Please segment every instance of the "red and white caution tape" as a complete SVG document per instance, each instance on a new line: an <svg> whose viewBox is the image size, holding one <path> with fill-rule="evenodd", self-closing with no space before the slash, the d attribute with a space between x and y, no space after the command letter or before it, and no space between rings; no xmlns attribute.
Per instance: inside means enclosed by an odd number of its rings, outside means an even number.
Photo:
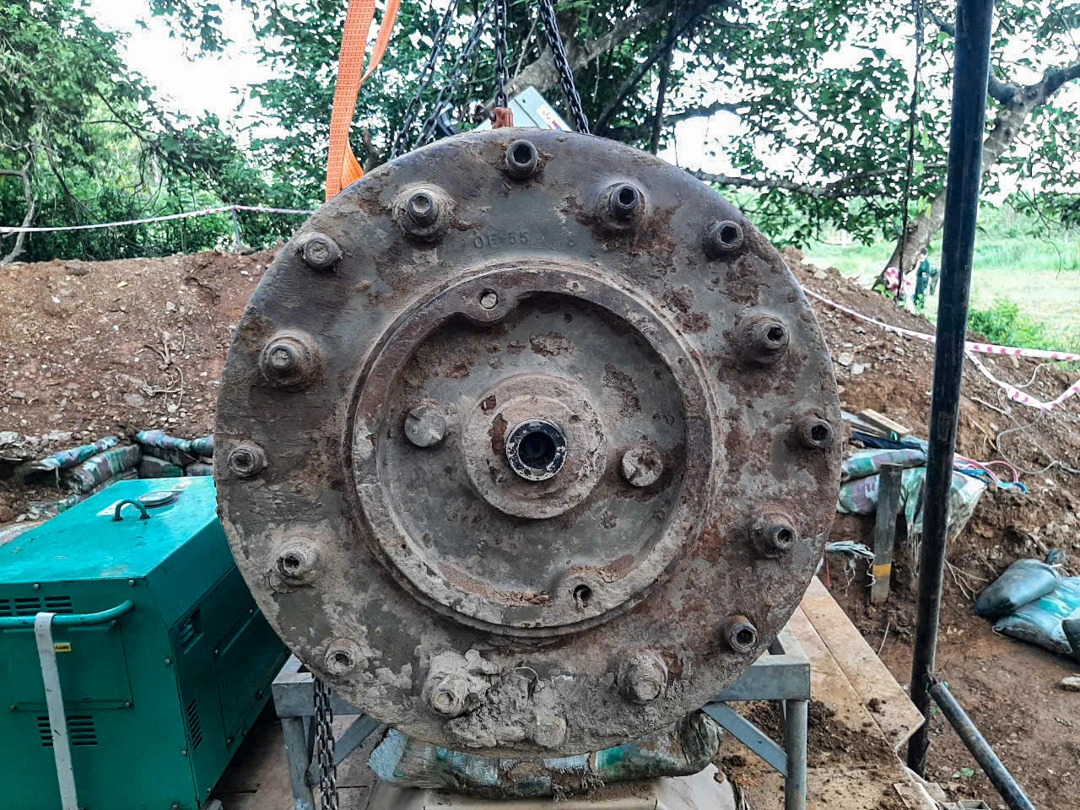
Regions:
<svg viewBox="0 0 1080 810"><path fill-rule="evenodd" d="M80 225L56 226L0 226L0 234L63 232L111 228L176 220L222 213L227 213L239 211L262 213L309 215L313 214L314 210L276 208L236 205L232 205L139 219Z"/></svg>
<svg viewBox="0 0 1080 810"><path fill-rule="evenodd" d="M1080 354L972 342L966 340L965 348L967 356L981 373L1004 390L1011 400L1041 410L1053 410L1072 397L1080 393L1080 379L1055 399L1045 402L1024 392L1012 385L996 378L977 357L977 353L1021 357L1055 361L1080 362ZM859 320L872 324L887 331L921 340L932 344L936 341L934 335L896 326L862 314L804 286L804 292L810 297Z"/></svg>

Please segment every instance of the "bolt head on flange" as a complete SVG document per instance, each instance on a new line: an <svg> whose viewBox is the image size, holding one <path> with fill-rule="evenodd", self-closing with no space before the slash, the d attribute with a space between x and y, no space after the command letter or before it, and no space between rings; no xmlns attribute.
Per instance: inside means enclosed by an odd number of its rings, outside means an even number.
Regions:
<svg viewBox="0 0 1080 810"><path fill-rule="evenodd" d="M469 681L464 677L456 674L441 676L429 689L429 704L434 712L446 718L453 718L464 714L467 708L470 689Z"/></svg>
<svg viewBox="0 0 1080 810"><path fill-rule="evenodd" d="M787 350L790 340L790 331L784 322L776 316L765 313L755 313L742 318L738 325L737 339L740 351L745 359L757 365L770 365L778 361Z"/></svg>
<svg viewBox="0 0 1080 810"><path fill-rule="evenodd" d="M737 250L741 247L744 241L744 236L742 226L733 220L724 220L711 224L708 228L703 243L704 250L710 258L717 259L724 255Z"/></svg>
<svg viewBox="0 0 1080 810"><path fill-rule="evenodd" d="M450 220L452 205L446 195L441 189L431 186L414 186L404 190L398 197L394 205L396 222L407 235L426 241L435 241L445 234Z"/></svg>
<svg viewBox="0 0 1080 810"><path fill-rule="evenodd" d="M663 472L663 460L658 450L651 445L643 444L631 448L623 454L620 467L624 479L634 487L644 488L652 485L658 481Z"/></svg>
<svg viewBox="0 0 1080 810"><path fill-rule="evenodd" d="M777 513L765 513L755 521L751 530L752 542L759 553L766 557L774 558L779 557L791 551L798 539L798 533L792 522L787 516Z"/></svg>
<svg viewBox="0 0 1080 810"><path fill-rule="evenodd" d="M242 478L254 476L266 467L266 459L264 451L256 445L249 443L244 443L236 446L229 453L226 461L229 470L235 475Z"/></svg>
<svg viewBox="0 0 1080 810"><path fill-rule="evenodd" d="M324 658L324 665L328 673L335 676L343 676L351 672L361 663L362 655L358 645L349 639L340 638L333 640L328 646Z"/></svg>
<svg viewBox="0 0 1080 810"><path fill-rule="evenodd" d="M338 245L328 236L317 233L312 233L303 238L298 247L306 264L314 270L325 272L333 268L341 259L342 253Z"/></svg>
<svg viewBox="0 0 1080 810"><path fill-rule="evenodd" d="M532 176L538 168L539 158L538 150L530 141L522 139L512 142L506 149L506 171L509 176L517 180L523 180Z"/></svg>
<svg viewBox="0 0 1080 810"><path fill-rule="evenodd" d="M833 442L833 429L829 422L817 416L809 415L798 420L796 424L796 432L799 440L807 449L820 450L827 449Z"/></svg>
<svg viewBox="0 0 1080 810"><path fill-rule="evenodd" d="M295 390L306 386L312 382L319 369L319 358L311 336L298 332L278 333L266 343L260 359L260 368L265 379L270 383L278 387Z"/></svg>
<svg viewBox="0 0 1080 810"><path fill-rule="evenodd" d="M446 434L447 426L446 418L438 406L430 402L424 402L410 410L405 419L404 426L404 431L407 438L415 447L426 448L434 446L442 442Z"/></svg>
<svg viewBox="0 0 1080 810"><path fill-rule="evenodd" d="M322 554L319 545L307 538L297 538L284 543L278 548L275 564L275 572L284 582L292 584L305 584L310 582L318 575Z"/></svg>
<svg viewBox="0 0 1080 810"><path fill-rule="evenodd" d="M636 703L643 704L653 701L662 695L667 686L668 670L666 664L660 656L650 651L633 655L624 661L618 672L617 681L620 691L627 700Z"/></svg>
<svg viewBox="0 0 1080 810"><path fill-rule="evenodd" d="M725 625L723 633L727 645L735 652L745 654L754 650L758 640L758 635L755 627L748 618L742 615L736 615L729 618Z"/></svg>

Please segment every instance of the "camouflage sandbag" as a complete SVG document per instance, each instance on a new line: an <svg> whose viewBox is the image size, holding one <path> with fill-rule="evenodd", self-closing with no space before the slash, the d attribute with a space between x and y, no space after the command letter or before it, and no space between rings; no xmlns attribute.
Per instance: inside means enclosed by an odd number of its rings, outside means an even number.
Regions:
<svg viewBox="0 0 1080 810"><path fill-rule="evenodd" d="M190 451L195 455L204 459L212 459L214 451L214 435L210 435L201 437L190 441Z"/></svg>
<svg viewBox="0 0 1080 810"><path fill-rule="evenodd" d="M165 460L184 468L197 460L197 456L192 450L190 440L169 435L160 430L151 430L138 432L135 438L145 453Z"/></svg>
<svg viewBox="0 0 1080 810"><path fill-rule="evenodd" d="M119 444L119 437L113 436L106 436L98 441L57 452L38 460L26 462L18 466L14 472L16 482L22 483L29 477L44 473L53 473L73 467L83 462L96 454L111 449Z"/></svg>
<svg viewBox="0 0 1080 810"><path fill-rule="evenodd" d="M137 478L137 472L133 469L124 471L115 475L84 493L76 493L58 501L50 502L36 502L29 504L34 512L48 516L52 516L70 508L118 482Z"/></svg>
<svg viewBox="0 0 1080 810"><path fill-rule="evenodd" d="M182 467L160 458L153 456L144 454L138 466L138 477L147 479L154 478L167 478L180 477L184 475L184 471Z"/></svg>
<svg viewBox="0 0 1080 810"><path fill-rule="evenodd" d="M492 758L454 751L407 737L392 728L371 755L368 765L382 781L398 786L449 790L467 795L493 799L526 798L585 794L597 786L610 783L698 773L711 762L719 746L720 727L700 710L675 723L640 740L598 752L536 761Z"/></svg>
<svg viewBox="0 0 1080 810"><path fill-rule="evenodd" d="M1063 621L1080 618L1080 577L1062 578L1053 590L997 621L993 627L996 632L1038 645L1063 656L1071 656L1073 651L1063 629Z"/></svg>
<svg viewBox="0 0 1080 810"><path fill-rule="evenodd" d="M202 462L196 462L188 465L184 470L184 476L209 476L213 475L213 466L214 465Z"/></svg>
<svg viewBox="0 0 1080 810"><path fill-rule="evenodd" d="M120 473L135 469L140 462L142 454L138 445L128 445L108 450L93 456L62 475L62 480L68 489L77 494L86 494Z"/></svg>

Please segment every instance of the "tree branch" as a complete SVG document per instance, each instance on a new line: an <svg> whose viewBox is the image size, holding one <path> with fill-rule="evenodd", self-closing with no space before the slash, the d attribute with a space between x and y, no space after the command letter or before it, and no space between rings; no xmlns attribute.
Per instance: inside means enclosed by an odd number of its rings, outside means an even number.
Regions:
<svg viewBox="0 0 1080 810"><path fill-rule="evenodd" d="M997 79L991 71L989 76L987 92L990 97L1003 104L1008 104L1022 91L1021 87ZM941 31L954 38L956 33L955 25L941 18L931 9L924 7L924 11L933 21Z"/></svg>
<svg viewBox="0 0 1080 810"><path fill-rule="evenodd" d="M707 105L686 109L678 112L665 115L663 119L663 126L669 126L687 120L704 117L708 117L719 112L729 112L735 114L739 112L739 104L715 101ZM633 127L617 127L610 130L611 134L618 136L618 140L625 142L631 142L645 139L651 134L653 123L649 122Z"/></svg>

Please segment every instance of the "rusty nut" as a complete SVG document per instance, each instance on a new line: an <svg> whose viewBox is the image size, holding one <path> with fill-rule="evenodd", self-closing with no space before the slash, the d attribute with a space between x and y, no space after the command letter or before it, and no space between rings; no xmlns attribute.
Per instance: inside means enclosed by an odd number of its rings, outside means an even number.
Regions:
<svg viewBox="0 0 1080 810"><path fill-rule="evenodd" d="M723 632L726 643L733 651L743 654L751 652L756 646L758 639L757 630L747 617L740 615L736 615L729 618L725 624Z"/></svg>
<svg viewBox="0 0 1080 810"><path fill-rule="evenodd" d="M777 513L765 513L754 522L751 532L753 545L761 555L770 558L779 557L789 552L794 546L798 539L798 534L792 522L787 516Z"/></svg>
<svg viewBox="0 0 1080 810"><path fill-rule="evenodd" d="M363 659L358 645L349 639L339 638L330 642L324 656L324 666L329 674L337 676L345 675L354 670Z"/></svg>
<svg viewBox="0 0 1080 810"><path fill-rule="evenodd" d="M468 680L461 675L451 674L439 678L429 687L429 704L435 713L447 718L453 718L464 714L468 706L470 690Z"/></svg>
<svg viewBox="0 0 1080 810"><path fill-rule="evenodd" d="M616 680L620 691L624 698L635 703L643 704L653 701L662 695L667 685L668 672L666 664L660 656L652 652L634 654L624 662L620 668Z"/></svg>
<svg viewBox="0 0 1080 810"><path fill-rule="evenodd" d="M402 193L395 202L394 209L395 220L406 235L425 241L435 241L444 234L448 225L452 206L450 201L442 190L433 186L413 187Z"/></svg>
<svg viewBox="0 0 1080 810"><path fill-rule="evenodd" d="M817 416L809 415L798 420L796 424L796 434L802 445L808 449L817 450L827 449L833 443L833 428L829 422Z"/></svg>
<svg viewBox="0 0 1080 810"><path fill-rule="evenodd" d="M277 334L266 343L260 359L260 368L265 379L277 387L294 390L305 387L312 382L319 369L319 357L311 337L301 332L286 332Z"/></svg>
<svg viewBox="0 0 1080 810"><path fill-rule="evenodd" d="M523 180L532 176L537 171L539 160L539 154L535 146L528 140L520 139L512 142L508 147L506 153L506 173L515 180Z"/></svg>
<svg viewBox="0 0 1080 810"><path fill-rule="evenodd" d="M308 583L316 577L320 569L322 555L320 547L314 542L306 538L299 538L285 542L278 550L275 562L276 573L286 583L303 584Z"/></svg>
<svg viewBox="0 0 1080 810"><path fill-rule="evenodd" d="M785 323L778 317L764 313L756 313L743 318L739 323L737 339L739 348L745 360L760 365L769 365L776 362L785 352L790 342L790 332Z"/></svg>
<svg viewBox="0 0 1080 810"><path fill-rule="evenodd" d="M304 237L300 243L299 247L303 260L311 269L322 272L331 270L340 260L342 256L342 252L337 244L328 236L314 232Z"/></svg>
<svg viewBox="0 0 1080 810"><path fill-rule="evenodd" d="M714 223L709 226L703 241L703 247L709 258L716 259L741 247L744 241L744 236L742 226L733 220L723 220Z"/></svg>
<svg viewBox="0 0 1080 810"><path fill-rule="evenodd" d="M261 447L250 443L244 443L236 446L229 452L226 463L229 470L238 477L245 478L256 475L265 468L266 464L265 454Z"/></svg>

